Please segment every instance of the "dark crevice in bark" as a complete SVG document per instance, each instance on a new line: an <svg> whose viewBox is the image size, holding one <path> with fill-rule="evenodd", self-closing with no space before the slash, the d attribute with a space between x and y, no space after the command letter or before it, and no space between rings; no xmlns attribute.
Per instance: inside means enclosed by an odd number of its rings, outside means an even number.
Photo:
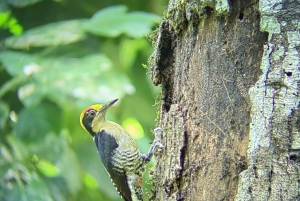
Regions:
<svg viewBox="0 0 300 201"><path fill-rule="evenodd" d="M180 176L178 180L178 189L180 189L179 192L179 198L183 200L186 196L184 192L182 190L183 180L181 179L185 176L183 176L185 168L184 166L186 163L186 161L184 160L188 159L187 153L188 154L186 149L187 144L186 144L188 140L187 141L188 136L186 131L185 130L183 134L184 136L184 143L186 146L182 147L181 152L181 158L180 162L181 162L180 166L182 167L180 171Z"/></svg>
<svg viewBox="0 0 300 201"><path fill-rule="evenodd" d="M289 138L288 147L288 162L293 164L297 164L300 165L300 147L292 147L292 143L295 139L293 138L295 138L294 134L300 132L300 103L297 108L297 109L292 110L291 114L288 117L288 127L289 135L288 140Z"/></svg>
<svg viewBox="0 0 300 201"><path fill-rule="evenodd" d="M159 28L159 33L155 51L153 54L154 59L151 61L152 73L152 79L155 86L162 84L162 109L164 112L168 112L172 103L173 90L173 86L174 68L174 49L176 46L176 37L173 30L170 26L167 21L163 21Z"/></svg>
<svg viewBox="0 0 300 201"><path fill-rule="evenodd" d="M205 12L207 17L211 16L214 11L213 8L209 7L205 7Z"/></svg>

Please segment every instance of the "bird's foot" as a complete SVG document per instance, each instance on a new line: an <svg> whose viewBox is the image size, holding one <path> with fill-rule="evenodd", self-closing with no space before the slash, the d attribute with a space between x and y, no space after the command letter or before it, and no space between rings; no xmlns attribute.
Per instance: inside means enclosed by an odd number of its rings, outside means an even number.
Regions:
<svg viewBox="0 0 300 201"><path fill-rule="evenodd" d="M154 141L152 143L148 153L146 154L142 154L142 157L146 163L150 161L154 153L158 151L162 151L163 150L165 146L161 143L162 129L163 128L158 127L154 129L154 133L155 137Z"/></svg>
<svg viewBox="0 0 300 201"><path fill-rule="evenodd" d="M162 135L162 130L164 130L160 127L158 127L154 129L154 133L155 137L154 141L152 142L153 152L160 151L161 151L166 147L161 143Z"/></svg>

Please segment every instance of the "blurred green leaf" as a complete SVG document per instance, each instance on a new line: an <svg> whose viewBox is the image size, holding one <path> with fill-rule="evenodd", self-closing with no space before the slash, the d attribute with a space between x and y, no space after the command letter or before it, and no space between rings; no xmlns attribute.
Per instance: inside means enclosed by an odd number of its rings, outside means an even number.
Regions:
<svg viewBox="0 0 300 201"><path fill-rule="evenodd" d="M13 6L18 7L24 7L38 2L42 0L7 0L7 3Z"/></svg>
<svg viewBox="0 0 300 201"><path fill-rule="evenodd" d="M6 149L8 148L4 146L5 145L0 144L0 165L3 165L4 163L11 162L13 159L12 155L10 151L11 150Z"/></svg>
<svg viewBox="0 0 300 201"><path fill-rule="evenodd" d="M45 180L47 183L48 188L51 194L53 200L56 201L62 201L71 200L73 199L68 199L65 197L69 197L69 190L67 185L65 181L62 177L54 177L50 178L45 178Z"/></svg>
<svg viewBox="0 0 300 201"><path fill-rule="evenodd" d="M60 156L57 160L56 166L60 171L61 175L65 180L71 194L75 195L75 194L80 188L83 184L81 180L80 167L77 157L73 150L67 147L63 150L63 151Z"/></svg>
<svg viewBox="0 0 300 201"><path fill-rule="evenodd" d="M99 35L110 37L115 37L122 33L123 31L120 25L123 24L119 21L124 15L127 10L127 7L122 5L117 5L119 6L113 6L102 9L93 15L93 16L90 20L90 21L85 24L85 28L90 32L94 34Z"/></svg>
<svg viewBox="0 0 300 201"><path fill-rule="evenodd" d="M23 143L20 139L13 135L8 135L7 138L7 142L9 143L13 157L14 162L15 161L19 161L23 160L23 159L28 157L30 153L30 150L29 150L27 145Z"/></svg>
<svg viewBox="0 0 300 201"><path fill-rule="evenodd" d="M0 184L0 199L2 200L28 200L28 194L32 193L28 190L30 189L29 185L34 182L34 180L38 179L36 174L29 171L25 164L24 165L18 162L14 162L11 167L7 169L5 175L2 180ZM4 199L1 199L1 197L4 197Z"/></svg>
<svg viewBox="0 0 300 201"><path fill-rule="evenodd" d="M36 154L33 154L30 159L32 165L34 165L36 167L38 164L40 159L39 158Z"/></svg>
<svg viewBox="0 0 300 201"><path fill-rule="evenodd" d="M87 19L77 19L79 20L74 20L57 22L38 27L24 32L21 36L14 36L10 37L5 40L5 45L10 48L19 49L28 49L32 47L55 46L67 44L76 42L84 39L85 35L83 28L83 26Z"/></svg>
<svg viewBox="0 0 300 201"><path fill-rule="evenodd" d="M8 201L17 201L15 200L26 201L36 200L47 201L51 201L53 200L50 195L47 187L44 182L45 181L40 180L34 173L32 178L31 176L29 183L26 185L15 185L14 188L8 188L3 192L3 200ZM2 191L4 190L3 188ZM1 194L0 197L1 199Z"/></svg>
<svg viewBox="0 0 300 201"><path fill-rule="evenodd" d="M48 58L46 59L38 58L28 54L12 51L5 51L0 54L0 59L8 72L12 75L17 75L23 73L34 76L34 81L20 88L18 93L21 101L28 106L37 105L45 96L59 103L64 103L68 99L76 99L79 101L84 100L84 102L104 102L117 97L119 98L123 96L127 93L132 93L135 89L129 82L127 77L115 70L111 69L112 64L108 58L100 54L89 55L82 58L68 58L64 57L56 58Z"/></svg>
<svg viewBox="0 0 300 201"><path fill-rule="evenodd" d="M18 121L15 127L15 130L17 137L25 141L38 141L43 140L48 133L53 131L57 133L59 128L60 122L60 111L53 105L52 105L44 103L35 107L25 108L20 112L18 117Z"/></svg>
<svg viewBox="0 0 300 201"><path fill-rule="evenodd" d="M98 184L96 180L91 174L87 173L85 173L84 178L84 182L86 186L92 189L96 189L98 188Z"/></svg>
<svg viewBox="0 0 300 201"><path fill-rule="evenodd" d="M67 142L65 137L62 135L57 135L53 133L48 133L43 139L42 143L39 141L32 141L28 148L30 151L31 156L30 157L30 161L32 165L37 166L40 159L41 160L45 160L49 161L53 164L55 164L59 159L61 155L65 148L69 146L68 142Z"/></svg>
<svg viewBox="0 0 300 201"><path fill-rule="evenodd" d="M58 176L59 172L60 172L59 169L50 162L46 160L41 159L41 161L40 159L37 165L37 168L46 176L51 177Z"/></svg>
<svg viewBox="0 0 300 201"><path fill-rule="evenodd" d="M160 17L156 15L149 13L138 11L134 12L132 12L127 15L126 23L124 25L125 33L130 36L135 37L140 37L145 36L150 33L152 32L151 28L154 24L158 24L160 20Z"/></svg>
<svg viewBox="0 0 300 201"><path fill-rule="evenodd" d="M5 176L7 172L11 167L11 164L7 163L5 163L1 162L0 175L0 181L4 182L3 181L5 180ZM1 183L0 185L0 200L1 200ZM2 185L6 185L4 184L2 184Z"/></svg>
<svg viewBox="0 0 300 201"><path fill-rule="evenodd" d="M19 99L26 105L37 105L41 99L47 96L49 99L61 104L65 103L68 99L87 102L88 101L92 102L107 101L113 98L124 96L127 93L132 93L134 90L127 77L117 71L111 70L111 63L109 59L103 55L99 54L92 55L89 55L80 59L78 58L57 58L41 59L38 61L40 65L34 65L39 70L33 75L35 81L19 89Z"/></svg>
<svg viewBox="0 0 300 201"><path fill-rule="evenodd" d="M5 83L0 87L0 98L2 98L4 96L10 91L16 90L16 89L28 81L28 77L24 75L22 75L14 77Z"/></svg>
<svg viewBox="0 0 300 201"><path fill-rule="evenodd" d="M49 192L49 191L46 185L43 181L38 178L33 177L29 183L24 189L25 190L24 195L27 195L28 197L27 199L28 201L35 200L52 201L53 200L50 195ZM24 200L23 198L22 200Z"/></svg>
<svg viewBox="0 0 300 201"><path fill-rule="evenodd" d="M129 39L129 38L123 40L119 48L120 54L119 52L120 58L120 60L124 67L122 67L129 71L130 70L135 67L134 63L136 60L137 55L139 52L139 50L147 49L148 45L149 45L148 41L143 38L139 39Z"/></svg>
<svg viewBox="0 0 300 201"><path fill-rule="evenodd" d="M23 30L23 27L15 21L13 22L15 23L10 24L9 28L11 33L15 34L13 35L18 35L22 34Z"/></svg>
<svg viewBox="0 0 300 201"><path fill-rule="evenodd" d="M122 125L134 139L139 139L143 137L144 137L144 130L142 126L138 120L135 118L131 117L126 119L122 122Z"/></svg>
<svg viewBox="0 0 300 201"><path fill-rule="evenodd" d="M4 128L9 115L9 108L8 104L4 103L6 102L0 101L0 130Z"/></svg>
<svg viewBox="0 0 300 201"><path fill-rule="evenodd" d="M0 60L2 63L7 72L12 76L21 75L19 74L24 74L24 68L26 68L26 65L33 64L33 62L37 60L37 58L33 55L25 53L14 51L2 51L4 52L0 52Z"/></svg>
<svg viewBox="0 0 300 201"><path fill-rule="evenodd" d="M142 37L151 32L151 28L154 24L159 22L160 18L159 16L150 13L142 12L136 12L126 13L128 7L121 5L116 6L112 6L101 10L94 14L92 18L85 25L86 30L96 35L104 36L109 37L115 37L123 33L127 34L128 36L137 37Z"/></svg>
<svg viewBox="0 0 300 201"><path fill-rule="evenodd" d="M4 12L1 13L1 2L0 4L0 28L7 29L9 29L11 33L13 33L15 35L20 35L23 31L23 27L19 24L17 19L16 18L12 16L10 11Z"/></svg>
<svg viewBox="0 0 300 201"><path fill-rule="evenodd" d="M0 3L0 28L6 28L7 25L5 24L9 21L10 13L9 11L5 12L1 12L1 9L2 3Z"/></svg>
<svg viewBox="0 0 300 201"><path fill-rule="evenodd" d="M5 1L0 1L0 13L8 12L9 10L8 6Z"/></svg>
<svg viewBox="0 0 300 201"><path fill-rule="evenodd" d="M33 106L38 105L45 96L46 96L47 90L48 87L43 86L40 86L36 83L29 83L19 88L18 93L19 99L27 106Z"/></svg>

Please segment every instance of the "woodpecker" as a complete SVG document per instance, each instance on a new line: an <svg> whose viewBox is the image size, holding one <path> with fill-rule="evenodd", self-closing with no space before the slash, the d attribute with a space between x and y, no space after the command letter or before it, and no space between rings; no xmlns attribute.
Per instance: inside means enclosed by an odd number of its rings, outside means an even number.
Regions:
<svg viewBox="0 0 300 201"><path fill-rule="evenodd" d="M149 152L146 154L141 154L134 140L122 126L114 122L106 120L105 116L107 111L118 99L115 99L103 105L99 104L92 105L82 111L80 118L80 124L92 137L96 146L98 154L116 189L122 198L126 201L143 201L142 182L142 175L146 165L151 159L155 151L164 147L160 142L161 128L155 128L155 139L151 145Z"/></svg>

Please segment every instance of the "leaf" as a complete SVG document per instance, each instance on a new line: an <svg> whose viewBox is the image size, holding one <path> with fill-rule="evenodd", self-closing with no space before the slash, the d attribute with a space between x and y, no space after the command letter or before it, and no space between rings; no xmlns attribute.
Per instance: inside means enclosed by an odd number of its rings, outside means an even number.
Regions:
<svg viewBox="0 0 300 201"><path fill-rule="evenodd" d="M10 146L12 155L13 155L13 160L16 161L21 161L28 157L30 154L30 150L28 149L28 145L24 143L17 137L13 135L8 135L7 138L7 140Z"/></svg>
<svg viewBox="0 0 300 201"><path fill-rule="evenodd" d="M58 201L66 201L65 195L67 191L69 195L68 187L65 181L62 177L54 177L52 178L48 178L46 179L47 185L48 188L53 199L53 200Z"/></svg>
<svg viewBox="0 0 300 201"><path fill-rule="evenodd" d="M131 117L126 119L122 122L122 125L134 139L140 139L144 137L144 130L142 126L138 120L135 118Z"/></svg>
<svg viewBox="0 0 300 201"><path fill-rule="evenodd" d="M39 104L42 99L46 97L60 104L67 102L65 101L76 100L81 105L86 105L87 103L104 102L108 101L114 98L120 98L128 93L133 93L135 89L130 83L128 78L124 75L112 69L112 63L108 58L101 54L94 54L86 56L82 58L54 57L56 58L40 58L27 54L14 51L5 51L0 54L0 58L6 70L12 75L17 75L21 74L30 75L34 78L31 82L19 88L18 95L23 104L27 106L34 106Z"/></svg>
<svg viewBox="0 0 300 201"><path fill-rule="evenodd" d="M1 165L0 172L0 180L3 182L5 178L5 176L7 172L11 168L11 164L9 164L9 162L5 160L1 159L0 160ZM5 151L9 152L8 151L7 148ZM4 154L1 154L1 158L3 155ZM4 146L2 145L1 145L2 147ZM2 149L1 152L3 151ZM1 199L1 195L0 197Z"/></svg>
<svg viewBox="0 0 300 201"><path fill-rule="evenodd" d="M8 104L7 104L4 102L0 101L0 130L6 127L5 126L5 125L9 115L9 108Z"/></svg>
<svg viewBox="0 0 300 201"><path fill-rule="evenodd" d="M160 18L156 15L144 12L138 12L126 13L127 7L123 5L116 6L112 6L101 10L94 14L92 18L85 25L86 30L96 35L104 36L109 37L115 37L123 33L127 34L128 36L137 37L142 37L151 32L151 26L159 22Z"/></svg>
<svg viewBox="0 0 300 201"><path fill-rule="evenodd" d="M23 27L19 24L17 19L13 16L9 10L8 10L5 12L1 12L2 8L4 10L8 8L3 7L3 3L0 2L0 28L5 29L9 29L9 31L15 35L20 35L23 31ZM6 6L5 4L4 6Z"/></svg>
<svg viewBox="0 0 300 201"><path fill-rule="evenodd" d="M20 36L14 36L10 37L5 40L5 45L10 48L21 49L27 49L31 47L55 46L77 42L85 38L85 33L82 27L86 21L85 19L80 19L78 20L63 21L52 23L42 26L26 31Z"/></svg>
<svg viewBox="0 0 300 201"><path fill-rule="evenodd" d="M58 168L50 162L46 160L41 159L41 161L40 159L37 165L38 169L46 176L51 177L59 176L58 175L60 172Z"/></svg>
<svg viewBox="0 0 300 201"><path fill-rule="evenodd" d="M24 7L30 5L31 5L40 1L42 0L7 0L7 3L13 6L18 7Z"/></svg>
<svg viewBox="0 0 300 201"><path fill-rule="evenodd" d="M56 134L52 132L53 133L48 133L43 139L43 143L40 141L31 142L30 144L26 143L26 141L22 143L27 144L27 149L30 151L28 156L26 157L29 158L30 156L30 160L31 164L38 167L39 163L40 160L44 160L48 162L49 160L49 163L56 164L56 161L60 158L63 151L68 144L65 139L61 134L57 135ZM42 164L42 167L44 167L44 164ZM55 170L51 171L54 172Z"/></svg>
<svg viewBox="0 0 300 201"><path fill-rule="evenodd" d="M80 167L77 157L73 150L67 147L66 147L61 154L57 161L56 165L57 167L60 171L61 175L65 180L70 192L74 195L80 188L82 184L81 182Z"/></svg>
<svg viewBox="0 0 300 201"><path fill-rule="evenodd" d="M154 14L150 13L143 12L139 11L140 12L134 12L127 14L126 19L126 23L124 23L124 25L125 33L130 36L135 37L141 37L151 33L151 28L154 24L158 24L160 20L160 17Z"/></svg>
<svg viewBox="0 0 300 201"><path fill-rule="evenodd" d="M30 172L28 167L20 163L14 163L7 171L1 183L0 190L0 196L1 200L11 201L18 200L27 201L34 200L53 201L50 195L46 185L34 172Z"/></svg>
<svg viewBox="0 0 300 201"><path fill-rule="evenodd" d="M49 191L46 184L45 184L43 180L41 180L38 178L33 177L30 182L29 185L24 188L25 192L24 190L23 194L24 192L23 196L26 196L28 200L38 200L49 201L53 201L53 200L50 195ZM24 200L23 198L22 200Z"/></svg>
<svg viewBox="0 0 300 201"><path fill-rule="evenodd" d="M0 3L0 27L1 28L5 28L7 27L7 23L10 19L10 17L11 13L9 11L3 12L5 11L1 11L3 9L5 10L6 8L2 6L6 6L2 0ZM3 4L5 5L2 5Z"/></svg>
<svg viewBox="0 0 300 201"><path fill-rule="evenodd" d="M47 93L46 89L47 87L39 85L36 83L29 83L24 86L20 87L18 91L18 95L20 100L22 101L24 105L29 106L35 106L39 104L46 95Z"/></svg>
<svg viewBox="0 0 300 201"><path fill-rule="evenodd" d="M109 37L115 37L122 33L121 26L120 28L121 24L119 21L124 15L127 9L127 7L122 5L117 5L119 6L113 6L105 8L101 10L94 14L90 20L85 24L85 28L90 32L97 35L101 35Z"/></svg>
<svg viewBox="0 0 300 201"><path fill-rule="evenodd" d="M2 63L7 72L12 76L14 76L25 73L24 72L24 67L26 67L26 66L34 63L37 59L32 55L15 51L4 51L0 53L0 60Z"/></svg>
<svg viewBox="0 0 300 201"><path fill-rule="evenodd" d="M15 127L15 131L17 136L24 141L39 141L45 139L45 136L51 132L58 132L60 123L60 113L57 106L44 103L34 107L24 108L19 114L18 121Z"/></svg>
<svg viewBox="0 0 300 201"><path fill-rule="evenodd" d="M44 59L39 61L38 70L34 75L35 81L19 89L19 98L27 106L37 105L42 98L47 97L57 103L62 104L70 100L74 101L75 100L79 102L84 101L85 105L87 101L94 102L107 101L113 98L122 97L124 94L132 92L134 89L126 76L111 69L112 64L111 64L110 60L103 55L99 54L94 54L79 59L73 58L58 58Z"/></svg>
<svg viewBox="0 0 300 201"><path fill-rule="evenodd" d="M96 179L90 174L89 173L85 173L84 176L84 182L87 187L93 189L97 189L98 187L98 183Z"/></svg>
<svg viewBox="0 0 300 201"><path fill-rule="evenodd" d="M5 1L0 1L0 13L2 13L9 12L9 8ZM0 16L0 28L1 26L1 14Z"/></svg>
<svg viewBox="0 0 300 201"><path fill-rule="evenodd" d="M124 38L119 48L120 52L120 54L119 52L121 62L124 69L128 70L128 71L135 67L134 63L135 63L137 58L137 54L142 50L143 51L147 50L149 46L149 42L143 38L139 39L135 39L127 38L125 40Z"/></svg>

